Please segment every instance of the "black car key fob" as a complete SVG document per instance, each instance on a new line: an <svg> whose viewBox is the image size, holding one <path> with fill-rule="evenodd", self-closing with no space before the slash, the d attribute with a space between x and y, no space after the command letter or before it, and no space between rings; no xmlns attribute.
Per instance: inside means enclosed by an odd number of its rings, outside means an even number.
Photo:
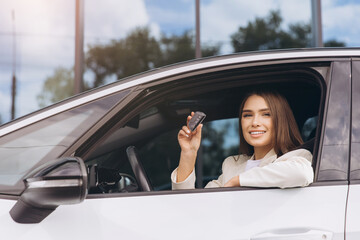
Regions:
<svg viewBox="0 0 360 240"><path fill-rule="evenodd" d="M205 113L199 111L198 110L190 120L188 124L190 131L194 131L197 127L200 123L201 124L204 119L205 119L206 115Z"/></svg>

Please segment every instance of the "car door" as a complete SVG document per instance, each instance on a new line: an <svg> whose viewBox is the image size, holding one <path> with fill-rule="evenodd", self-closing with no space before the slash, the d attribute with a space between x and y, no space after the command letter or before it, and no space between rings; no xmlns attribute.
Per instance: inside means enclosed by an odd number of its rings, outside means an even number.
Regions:
<svg viewBox="0 0 360 240"><path fill-rule="evenodd" d="M235 188L231 189L204 189L173 191L143 192L108 194L97 194L89 195L82 204L60 206L51 214L39 224L19 224L14 222L8 214L9 209L14 205L14 199L2 199L0 205L2 209L1 221L3 228L2 235L16 239L72 239L76 238L97 239L113 238L140 239L253 239L344 239L345 210L348 187L348 165L350 121L350 95L346 94L350 91L351 82L350 75L350 64L348 60L333 62L328 70L326 100L323 115L323 126L318 137L319 150L316 156L317 160L315 183L306 188L278 189Z"/></svg>
<svg viewBox="0 0 360 240"><path fill-rule="evenodd" d="M157 239L181 239L185 238L190 239L285 239L344 239L345 210L348 187L348 168L350 113L350 96L345 94L350 90L350 61L338 61L331 64L328 74L327 103L324 109L323 128L319 139L320 145L317 157L318 161L315 183L311 187L288 189L252 189L248 188L220 189L204 189L142 193L110 194L106 197L98 194L90 195L80 207L87 215L87 221L91 235L104 238L112 236L118 232L125 238L140 239L144 238ZM104 231L96 231L96 226L100 227ZM51 216L55 218L59 211ZM81 221L80 213L77 220Z"/></svg>

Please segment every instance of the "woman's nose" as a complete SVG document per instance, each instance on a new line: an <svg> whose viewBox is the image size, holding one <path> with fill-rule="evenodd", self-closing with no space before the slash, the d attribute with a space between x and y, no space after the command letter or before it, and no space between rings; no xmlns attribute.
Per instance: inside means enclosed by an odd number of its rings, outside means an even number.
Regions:
<svg viewBox="0 0 360 240"><path fill-rule="evenodd" d="M259 120L258 116L254 115L254 116L252 120L252 126L259 126Z"/></svg>

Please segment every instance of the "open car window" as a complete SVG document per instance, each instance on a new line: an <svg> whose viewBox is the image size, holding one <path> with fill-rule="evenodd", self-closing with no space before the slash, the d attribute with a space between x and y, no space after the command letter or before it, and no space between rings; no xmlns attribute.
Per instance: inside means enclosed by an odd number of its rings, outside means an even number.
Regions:
<svg viewBox="0 0 360 240"><path fill-rule="evenodd" d="M323 80L319 74L315 80L313 75L308 75L304 72L300 74L293 74L286 71L272 75L259 77L255 74L244 79L240 78L232 84L225 82L221 85L222 78L210 84L199 85L190 91L186 91L186 86L182 86L178 91L174 88L174 94L167 93L158 97L154 103L148 99L143 99L143 109L139 111L124 125L114 127L101 144L91 151L85 159L86 164L90 167L95 166L102 171L107 171L107 175L111 176L110 172L115 172L116 177L102 184L102 189L93 186L90 193L96 193L142 191L140 184L127 156L127 148L134 145L137 150L137 156L144 170L153 190L158 191L171 189L170 173L177 167L180 154L180 148L177 141L177 135L182 126L186 124L186 117L193 111L204 111L207 115L204 124L201 146L199 150L196 166L196 188L203 188L210 181L218 177L221 173L221 164L227 156L239 154L239 128L238 123L239 117L238 110L243 97L250 89L259 88L272 88L279 92L286 97L292 109L304 142L310 141L310 150L314 152L314 142L322 117L323 86L318 82ZM128 184L123 183L119 185L120 178Z"/></svg>

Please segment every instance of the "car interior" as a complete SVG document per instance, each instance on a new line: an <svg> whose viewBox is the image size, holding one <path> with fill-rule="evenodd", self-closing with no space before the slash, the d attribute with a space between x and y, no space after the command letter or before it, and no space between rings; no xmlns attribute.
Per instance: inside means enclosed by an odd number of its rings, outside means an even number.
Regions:
<svg viewBox="0 0 360 240"><path fill-rule="evenodd" d="M172 83L172 90L165 84L148 88L153 94L143 98L142 104L125 124L115 125L102 141L84 158L86 164L89 168L90 187L89 194L171 190L170 174L177 166L180 154L180 148L177 141L177 133L186 122L186 117L193 111L201 111L207 114L204 123L202 141L196 165L197 182L195 187L203 188L207 182L218 177L221 173L221 165L226 156L239 154L239 136L238 132L239 106L244 95L251 90L260 88L273 89L286 97L292 109L304 142L301 148L305 148L313 153L313 169L316 167L317 146L320 133L325 89L324 79L314 69L303 67L299 68L275 68L260 72L253 69L249 72L225 72L197 78L196 84L190 84L195 79L182 79L184 84L180 85Z"/></svg>

